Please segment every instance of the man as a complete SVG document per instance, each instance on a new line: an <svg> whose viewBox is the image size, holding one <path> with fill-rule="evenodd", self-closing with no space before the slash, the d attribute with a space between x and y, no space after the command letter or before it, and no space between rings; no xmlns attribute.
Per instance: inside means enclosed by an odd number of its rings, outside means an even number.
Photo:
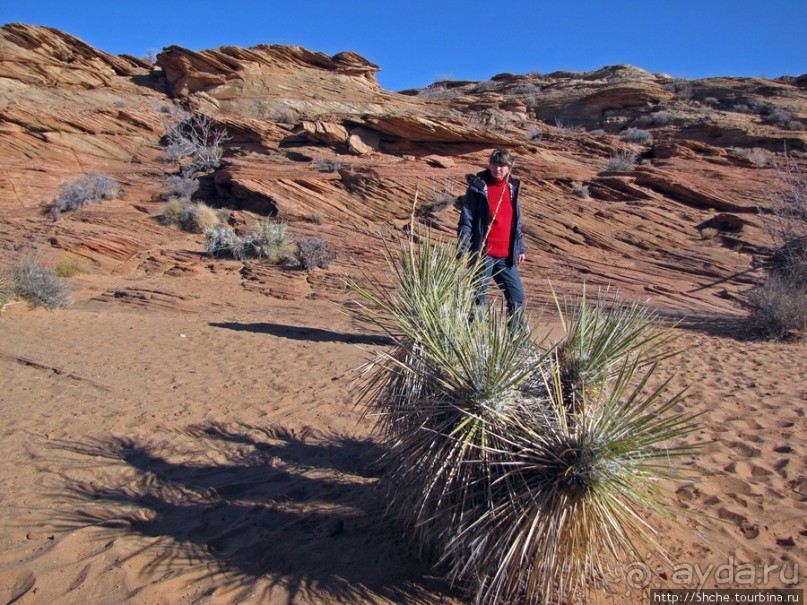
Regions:
<svg viewBox="0 0 807 605"><path fill-rule="evenodd" d="M509 177L514 161L508 150L496 150L490 156L487 169L477 174L470 183L464 198L457 231L463 251L483 256L483 267L476 300L478 307L485 304L487 287L492 277L503 293L507 304L507 311L511 322L521 325L525 296L518 269L525 259L525 249L522 232L520 208L518 202L520 181Z"/></svg>

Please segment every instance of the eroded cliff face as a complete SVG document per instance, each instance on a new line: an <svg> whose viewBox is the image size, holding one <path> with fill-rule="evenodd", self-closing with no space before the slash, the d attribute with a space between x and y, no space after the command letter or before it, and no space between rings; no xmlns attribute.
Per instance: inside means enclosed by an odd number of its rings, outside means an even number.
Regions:
<svg viewBox="0 0 807 605"><path fill-rule="evenodd" d="M437 198L463 194L466 174L480 170L492 148L508 147L518 155L514 174L524 182L523 209L528 250L524 274L528 296L536 307L550 299L549 281L561 292L579 292L581 283L617 285L629 297L677 312L736 312L736 295L754 280L754 255L768 240L757 215L776 179L775 163L786 148L800 162L807 147L807 79L717 78L685 82L629 66L615 66L588 73L502 74L484 82L438 82L425 89L397 93L381 89L374 78L379 68L353 52L329 56L296 47L262 45L247 49L227 47L199 52L169 46L153 64L132 57L112 56L54 29L13 24L0 28L0 241L7 264L27 253L46 259L81 257L104 284L95 298L109 301L110 276L204 275L226 266L241 271L243 286L283 298L345 298L343 279L354 274L356 266L383 267L380 238L403 234L417 190L423 220L442 233L452 234L457 215L454 207L428 209ZM188 251L203 250L203 238L160 224L165 178L179 170L176 164L163 162L161 141L180 107L207 115L228 134L222 166L206 178L200 193L211 203L232 208L235 227L245 227L264 215L287 221L296 235L319 235L342 249L342 257L326 272L285 271L256 262L216 261ZM109 174L124 184L124 198L83 208L55 223L42 209L56 196L61 183L93 171ZM630 150L640 158L635 168L619 172L605 170L609 157Z"/></svg>

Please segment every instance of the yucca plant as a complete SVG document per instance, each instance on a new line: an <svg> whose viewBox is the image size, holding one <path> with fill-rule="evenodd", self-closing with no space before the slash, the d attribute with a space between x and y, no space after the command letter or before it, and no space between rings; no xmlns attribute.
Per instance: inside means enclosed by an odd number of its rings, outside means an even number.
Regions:
<svg viewBox="0 0 807 605"><path fill-rule="evenodd" d="M666 382L655 388L649 386L657 364L641 372L637 361L625 364L606 389L586 394L571 413L564 390L564 370L555 354L540 370L544 391L530 406L512 415L505 434L497 435L495 440L507 446L498 452L490 452L493 499L480 509L474 520L454 533L443 549L443 561L450 564L449 579L470 582L478 603L514 602L537 603L582 600L595 579L609 576L616 565L643 560L648 551L662 554L653 525L640 514L645 510L673 520L678 511L658 480L679 478L671 459L692 453L687 445L667 445L693 429L693 416L675 412L682 398L681 392L665 398Z"/></svg>
<svg viewBox="0 0 807 605"><path fill-rule="evenodd" d="M506 418L506 411L522 397L520 390L530 378L529 366L539 352L527 330L512 331L496 306L477 314L473 284L480 270L479 261L468 263L458 260L459 248L455 243L434 241L427 231L419 244L403 240L397 251L386 249L394 284L391 288L368 275L365 285L353 285L365 301L358 313L360 318L381 328L396 344L390 352L383 352L372 362L362 395L388 446L386 482L391 506L415 532L425 546L431 544L440 527L458 522L485 499L485 456L490 447L490 428Z"/></svg>
<svg viewBox="0 0 807 605"><path fill-rule="evenodd" d="M366 285L352 285L363 300L357 313L361 319L382 329L395 343L369 363L360 395L368 413L374 415L387 452L384 463L389 510L402 519L422 548L435 551L448 580L466 588L478 603L538 603L583 597L593 581L614 562L640 556L656 544L652 524L639 515L644 510L672 516L670 501L659 487L658 479L675 477L674 457L691 452L677 440L693 428L693 416L679 412L682 395L664 396L668 382L652 389L659 361L670 355L671 331L658 326L655 315L638 306L622 303L615 292L600 292L594 305L585 296L558 306L567 336L555 347L534 339L529 329L513 329L499 306L476 310L474 282L480 266L457 261L458 245L434 240L427 230L420 240L404 240L396 251L386 247L393 284L365 276Z"/></svg>
<svg viewBox="0 0 807 605"><path fill-rule="evenodd" d="M584 286L581 297L561 299L552 291L565 336L557 346L558 365L561 369L564 391L568 398L574 394L579 395L586 390L601 389L612 376L621 371L625 361L638 361L637 368L641 368L675 354L671 346L673 335L672 328L664 326L658 314L641 305L621 300L618 291L610 288L598 290L596 300L591 304Z"/></svg>

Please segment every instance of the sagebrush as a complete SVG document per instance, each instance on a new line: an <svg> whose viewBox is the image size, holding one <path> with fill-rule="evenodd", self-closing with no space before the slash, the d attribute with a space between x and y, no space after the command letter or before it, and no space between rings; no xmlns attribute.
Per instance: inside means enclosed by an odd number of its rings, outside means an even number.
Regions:
<svg viewBox="0 0 807 605"><path fill-rule="evenodd" d="M90 173L61 185L58 196L49 207L50 215L57 220L64 212L77 210L86 204L99 201L115 199L122 194L122 189L117 180L110 176L100 173Z"/></svg>
<svg viewBox="0 0 807 605"><path fill-rule="evenodd" d="M297 248L295 252L295 257L301 268L311 271L317 268L328 269L331 263L338 258L338 254L329 243L318 236L313 236L308 238L299 238L297 241Z"/></svg>
<svg viewBox="0 0 807 605"><path fill-rule="evenodd" d="M11 273L13 278L15 294L35 306L41 306L48 309L56 309L70 306L72 303L69 284L48 267L32 259L23 259L13 265Z"/></svg>

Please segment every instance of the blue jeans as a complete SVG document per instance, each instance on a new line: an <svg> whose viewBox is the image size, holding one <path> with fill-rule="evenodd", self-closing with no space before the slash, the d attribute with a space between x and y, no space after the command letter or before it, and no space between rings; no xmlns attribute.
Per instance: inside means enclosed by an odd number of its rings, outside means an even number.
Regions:
<svg viewBox="0 0 807 605"><path fill-rule="evenodd" d="M506 301L508 316L512 319L521 320L525 300L525 296L519 273L515 264L507 267L507 259L486 256L477 284L476 303L478 307L482 307L486 301L486 293L491 276L503 293Z"/></svg>

